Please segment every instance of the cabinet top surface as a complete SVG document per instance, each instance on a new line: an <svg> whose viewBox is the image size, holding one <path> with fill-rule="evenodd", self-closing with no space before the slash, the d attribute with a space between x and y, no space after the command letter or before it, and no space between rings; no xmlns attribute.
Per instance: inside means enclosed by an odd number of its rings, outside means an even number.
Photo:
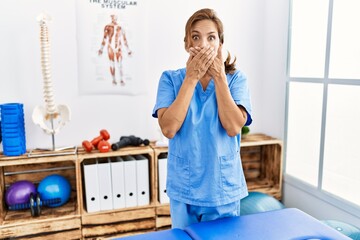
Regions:
<svg viewBox="0 0 360 240"><path fill-rule="evenodd" d="M242 135L241 146L243 147L250 146L261 145L282 144L282 140L263 134L259 134L250 134L243 136Z"/></svg>
<svg viewBox="0 0 360 240"><path fill-rule="evenodd" d="M31 164L53 162L74 161L90 158L108 157L115 156L121 156L128 155L143 154L152 153L153 149L149 146L140 146L138 147L125 147L115 151L109 150L111 151L104 153L100 153L97 149L90 153L86 152L82 147L78 147L76 151L71 153L71 154L67 151L59 150L61 151L35 151L33 156L29 157L29 152L19 156L7 156L0 154L0 166L4 166L26 164Z"/></svg>
<svg viewBox="0 0 360 240"><path fill-rule="evenodd" d="M68 152L60 151L56 152L48 151L36 152L45 155L37 157L36 155L31 157L28 156L29 152L22 155L13 157L5 156L0 153L0 166L27 164L39 163L59 161L75 161L78 159L84 159L89 158L118 156L125 155L142 154L151 153L154 149L156 153L165 152L167 151L167 147L158 147L154 145L156 144L151 144L151 146L127 147L121 149L117 151L110 151L106 153L100 153L98 150L91 153L86 153L82 147L78 148L75 154L69 154ZM282 145L282 140L274 138L270 136L263 134L249 134L242 137L241 144L242 147L254 146L263 145L268 145L275 144ZM45 156L47 152L49 155Z"/></svg>
<svg viewBox="0 0 360 240"><path fill-rule="evenodd" d="M244 136L242 136L241 143L241 147L253 146L264 145L270 145L275 144L282 145L282 140L263 134L259 133L255 133L257 134L248 134ZM154 142L150 145L155 149L155 151L159 153L168 151L167 150L167 147L161 146L156 146Z"/></svg>

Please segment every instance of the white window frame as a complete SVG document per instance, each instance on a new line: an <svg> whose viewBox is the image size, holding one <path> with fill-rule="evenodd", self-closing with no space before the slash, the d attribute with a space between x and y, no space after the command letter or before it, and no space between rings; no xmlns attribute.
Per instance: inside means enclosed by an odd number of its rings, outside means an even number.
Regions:
<svg viewBox="0 0 360 240"><path fill-rule="evenodd" d="M287 143L288 118L289 110L289 87L291 82L315 83L319 83L323 85L323 96L322 117L321 128L320 151L319 162L318 185L316 187L284 172L284 179L286 183L336 207L343 210L356 217L360 217L360 206L345 200L337 196L327 192L322 189L323 168L325 135L328 90L329 83L330 84L351 85L360 86L360 79L339 79L329 78L330 51L333 9L334 0L329 0L328 19L327 34L326 51L324 75L324 78L310 78L290 77L290 66L291 32L291 25L293 0L290 0L289 11L289 21L288 44L287 72L286 89L286 100L285 123L284 152L286 153ZM286 154L284 155L284 169L286 169Z"/></svg>

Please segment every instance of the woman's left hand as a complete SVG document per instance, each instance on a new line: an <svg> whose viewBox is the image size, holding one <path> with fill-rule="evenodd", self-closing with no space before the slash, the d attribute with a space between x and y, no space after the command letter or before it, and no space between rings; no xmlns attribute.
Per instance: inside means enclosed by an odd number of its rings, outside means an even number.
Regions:
<svg viewBox="0 0 360 240"><path fill-rule="evenodd" d="M211 65L210 66L208 70L208 74L211 75L214 80L218 79L219 78L224 74L225 74L225 68L223 59L222 54L222 45L220 45L218 49L217 55L215 59Z"/></svg>

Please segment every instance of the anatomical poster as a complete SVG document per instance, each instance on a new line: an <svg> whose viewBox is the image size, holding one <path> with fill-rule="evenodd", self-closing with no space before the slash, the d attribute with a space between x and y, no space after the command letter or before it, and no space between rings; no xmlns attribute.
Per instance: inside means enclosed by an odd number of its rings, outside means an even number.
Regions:
<svg viewBox="0 0 360 240"><path fill-rule="evenodd" d="M146 81L147 64L146 63L147 56L146 47L147 30L146 21L147 14L145 4L145 0L139 1L97 0L78 0L76 3L76 28L78 59L78 77L80 94L112 94L135 95L144 93L142 81Z"/></svg>

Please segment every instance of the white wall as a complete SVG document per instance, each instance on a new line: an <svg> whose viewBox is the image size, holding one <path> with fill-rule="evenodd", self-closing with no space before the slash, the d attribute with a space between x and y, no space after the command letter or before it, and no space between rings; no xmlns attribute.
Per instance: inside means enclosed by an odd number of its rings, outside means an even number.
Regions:
<svg viewBox="0 0 360 240"><path fill-rule="evenodd" d="M284 80L279 78L280 74L266 70L271 68L265 56L267 45L265 39L270 38L276 42L281 38L280 43L285 41L283 30L275 26L270 37L265 29L271 22L267 22L266 18L268 14L267 5L260 0L196 1L177 1L155 0L151 2L148 15L149 36L148 41L149 64L148 78L143 81L147 94L134 96L118 95L79 95L77 75L76 16L74 0L53 1L41 0L14 0L3 2L0 9L0 24L2 31L0 42L2 49L0 57L0 76L1 80L0 103L19 102L24 103L27 147L30 148L51 146L51 138L32 122L31 115L35 106L44 104L42 90L43 86L40 63L39 36L39 26L35 19L43 10L51 15L53 20L50 26L52 77L56 104L68 104L72 112L72 119L56 136L56 146L80 145L83 140L94 138L103 127L111 133L111 141L116 141L120 136L133 134L143 138L158 139L159 135L157 120L152 118L151 114L155 99L158 80L163 70L184 67L188 56L183 47L184 27L187 19L196 10L203 7L215 8L225 25L225 46L237 59L237 66L248 76L253 102L253 124L250 131L268 133L277 137L283 137L283 94L278 95L278 91L283 91L282 86L273 86L271 78L276 77L275 83ZM262 119L262 110L277 109L274 117ZM284 51L273 50L284 59ZM272 58L270 64L282 65ZM267 125L274 126L267 129Z"/></svg>
<svg viewBox="0 0 360 240"><path fill-rule="evenodd" d="M265 132L270 135L283 139L284 134L285 108L286 74L287 59L288 17L289 1L281 0L275 4L270 1L266 1L265 23L264 30L265 34L264 45L265 52L264 55L264 59L261 94L262 94L262 99L261 106L259 110L261 122L260 132Z"/></svg>

